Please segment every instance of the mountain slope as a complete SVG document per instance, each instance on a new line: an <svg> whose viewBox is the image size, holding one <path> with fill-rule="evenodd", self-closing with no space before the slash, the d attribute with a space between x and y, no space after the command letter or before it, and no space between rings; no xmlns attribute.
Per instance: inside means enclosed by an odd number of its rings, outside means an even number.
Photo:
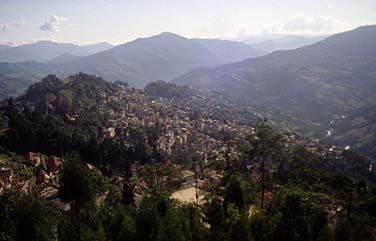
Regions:
<svg viewBox="0 0 376 241"><path fill-rule="evenodd" d="M136 83L139 87L150 81L160 79L166 79L168 80L192 69L203 66L214 66L220 64L220 60L206 48L183 37L170 33L164 33L148 38L141 38L125 44L117 46L109 50L93 55L92 55L72 64L85 67L84 71L99 74L104 71L107 73L103 75L106 79L114 80L114 78L108 78L106 74L113 75L108 72L124 72L121 68L132 69L137 79L142 79L145 83ZM101 64L98 68L99 62L105 62L106 66ZM135 82L130 79L125 79L125 81L130 81Z"/></svg>
<svg viewBox="0 0 376 241"><path fill-rule="evenodd" d="M8 49L6 48L10 48L10 46L6 45L0 44L0 51L3 50Z"/></svg>
<svg viewBox="0 0 376 241"><path fill-rule="evenodd" d="M74 61L79 59L80 57L69 53L65 53L52 59L46 62L49 63L65 63Z"/></svg>
<svg viewBox="0 0 376 241"><path fill-rule="evenodd" d="M141 38L125 44L117 46L109 50L98 53L71 63L69 67L73 72L82 71L92 73L103 76L107 79L113 81L126 81L137 87L143 87L149 82L160 79L169 80L178 76L195 68L215 66L239 59L256 56L263 53L259 51L255 51L251 48L235 42L215 40L191 40L168 32L147 38ZM227 57L226 50L233 53ZM223 49L221 53L220 48Z"/></svg>
<svg viewBox="0 0 376 241"><path fill-rule="evenodd" d="M14 77L8 76L1 73L0 74L0 99L4 99L10 96L17 96L23 93L26 89L26 87L32 83L30 80Z"/></svg>
<svg viewBox="0 0 376 241"><path fill-rule="evenodd" d="M102 42L94 44L90 45L85 45L80 47L86 51L88 55L94 54L100 52L105 51L114 47L113 45L105 42Z"/></svg>
<svg viewBox="0 0 376 241"><path fill-rule="evenodd" d="M372 105L366 106L350 113L342 118L332 122L331 128L332 134L331 138L328 140L333 140L337 143L344 146L349 146L354 149L373 157L376 157L376 147L375 143L376 129L376 104Z"/></svg>
<svg viewBox="0 0 376 241"><path fill-rule="evenodd" d="M0 62L13 62L34 61L43 62L56 57L65 53L69 53L77 55L86 55L87 53L85 50L76 45L70 44L64 44L56 43L49 41L42 41L32 44L28 44L15 47L8 48L0 52Z"/></svg>
<svg viewBox="0 0 376 241"><path fill-rule="evenodd" d="M177 78L172 82L184 84L190 84L222 92L230 93L250 100L257 105L263 105L288 110L311 120L322 127L322 134L326 134L326 129L330 127L330 122L350 112L371 104L376 104L376 98L374 94L376 90L376 26L365 26L351 31L335 35L313 45L294 50L280 51L259 58L246 60L238 63L230 64L214 68L199 69Z"/></svg>
<svg viewBox="0 0 376 241"><path fill-rule="evenodd" d="M47 73L52 72L59 67L54 64L46 64L35 62L24 62L22 63L0 63L0 86L2 87L0 91L0 99L4 99L13 96L17 96L23 93L27 89L29 85L42 79Z"/></svg>
<svg viewBox="0 0 376 241"><path fill-rule="evenodd" d="M241 61L248 58L252 58L259 57L266 54L266 52L252 47L249 45L242 43L233 41L213 39L192 39L193 41L202 45L208 49L220 59L222 59L222 63L229 63Z"/></svg>
<svg viewBox="0 0 376 241"><path fill-rule="evenodd" d="M121 81L128 82L131 86L143 87L148 83L152 81L161 79L166 80L170 80L195 68L202 67L211 67L232 61L249 57L253 57L261 52L255 51L250 47L235 42L225 41L204 40L196 41L188 39L172 33L164 33L148 38L143 38L135 40L89 56L76 58L69 53L64 53L58 56L44 64L32 62L22 63L0 64L0 73L13 77L19 77L29 79L37 79L49 74L55 74L61 77L64 77L75 73L82 72L99 75L110 81ZM231 51L231 56L226 54ZM197 42L205 42L202 44Z"/></svg>

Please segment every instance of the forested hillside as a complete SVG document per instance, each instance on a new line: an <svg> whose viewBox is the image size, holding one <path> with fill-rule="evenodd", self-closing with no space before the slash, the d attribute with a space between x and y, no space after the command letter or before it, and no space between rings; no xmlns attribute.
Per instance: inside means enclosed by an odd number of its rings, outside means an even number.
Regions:
<svg viewBox="0 0 376 241"><path fill-rule="evenodd" d="M375 240L375 197L374 186L376 179L373 161L355 153L304 137L296 133L278 131L250 107L241 105L227 96L190 87L182 87L160 81L148 85L144 91L130 88L124 83L109 83L98 77L81 73L64 79L51 75L29 88L25 95L2 102L0 114L0 191L0 237L4 240L198 240L263 240L313 240Z"/></svg>

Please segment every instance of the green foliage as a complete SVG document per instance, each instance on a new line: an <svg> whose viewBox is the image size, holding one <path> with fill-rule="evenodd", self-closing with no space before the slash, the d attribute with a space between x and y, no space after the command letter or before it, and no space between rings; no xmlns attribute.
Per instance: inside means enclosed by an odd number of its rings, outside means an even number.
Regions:
<svg viewBox="0 0 376 241"><path fill-rule="evenodd" d="M55 114L44 114L36 110L32 111L26 107L21 113L14 105L10 99L6 109L6 114L9 119L9 128L4 133L4 135L0 135L0 145L18 153L23 154L29 151L36 151L50 155L56 155L61 156L68 152L77 151L81 154L84 160L93 164L105 171L111 171L118 170L126 173L129 178L130 174L130 164L131 160L140 156L144 155L143 160L148 158L145 154L144 149L136 148L136 150L128 149L123 145L112 139L106 139L102 141L98 138L99 124L81 123L77 123L73 124L61 117ZM89 117L85 117L81 116L81 118L88 118L87 120L94 121Z"/></svg>
<svg viewBox="0 0 376 241"><path fill-rule="evenodd" d="M81 160L77 153L72 153L64 156L64 164L61 173L60 181L61 187L59 190L59 194L63 201L72 204L74 208L79 208L86 204L94 202L96 197L100 194L104 192L103 180L101 178L98 174L88 168Z"/></svg>
<svg viewBox="0 0 376 241"><path fill-rule="evenodd" d="M217 241L249 240L264 241L373 240L376 214L375 193L368 191L376 179L374 174L369 171L370 160L349 152L344 152L341 157L321 157L302 146L288 147L283 136L272 128L267 122L263 121L243 140L224 130L206 131L208 135L224 141L224 148L212 158L218 169L223 171L222 185L211 191L203 207L178 203L170 199L170 192L180 187L182 180L182 173L163 162L167 159L189 167L198 162L203 170L204 164L194 142L167 157L158 150L158 139L163 133L163 127L158 124L152 127L142 128L130 125L125 136L111 139L99 137L98 133L107 121L108 109L116 110L121 106L105 98L119 87L92 76L80 74L62 81L52 75L30 88L27 96L19 98L15 102L11 99L0 114L0 129L1 161L27 180L34 176L33 168L24 168L25 162L21 156L7 152L6 148L21 154L27 151L36 151L63 156L64 162L57 179L60 187L59 196L62 201L70 204L71 210L63 211L51 210L51 202L39 198L34 195L20 195L0 196L0 240L25 240L26 233L31 240L172 240ZM185 98L188 90L201 93L187 87L179 87L161 81L148 86L146 91L151 95L173 98ZM136 163L138 178L144 180L150 189L143 195L143 199L137 210L134 201L135 184L131 171L131 162ZM227 117L233 113L228 106L214 111L197 113L203 105L198 102L193 105L192 119L215 116ZM112 185L107 193L106 176L111 177L119 174L125 177L125 184L118 186ZM327 221L329 214L325 210L331 206L341 207ZM263 196L266 191L273 196L271 202L266 203ZM95 165L100 170L88 170L87 162ZM105 198L105 202L99 202L98 196ZM261 195L261 202L255 201Z"/></svg>
<svg viewBox="0 0 376 241"><path fill-rule="evenodd" d="M264 206L264 196L266 188L271 189L270 177L269 172L273 167L274 163L281 159L285 151L285 141L282 135L274 130L265 120L261 120L256 127L255 130L246 137L246 142L245 146L241 150L245 158L251 162L256 168L260 169L261 175L261 199L260 203L262 209Z"/></svg>
<svg viewBox="0 0 376 241"><path fill-rule="evenodd" d="M230 204L234 204L236 208L241 210L246 207L245 206L247 201L246 198L246 194L244 186L245 185L241 182L240 177L236 176L231 176L229 181L225 189L224 198L224 205L226 206Z"/></svg>
<svg viewBox="0 0 376 241"><path fill-rule="evenodd" d="M248 213L244 211L238 211L237 218L233 220L237 222L231 222L227 232L227 240L231 241L236 240L240 240L249 241L253 240L253 238L251 232L251 228L250 221L248 217Z"/></svg>
<svg viewBox="0 0 376 241"><path fill-rule="evenodd" d="M38 241L48 241L54 239L56 231L56 224L59 217L55 206L33 194L27 195L16 192L14 193L10 192L0 197L0 240Z"/></svg>
<svg viewBox="0 0 376 241"><path fill-rule="evenodd" d="M122 205L123 204L118 204L115 208L112 215L111 216L108 234L113 241L130 240L128 241L135 240L136 240L136 229L135 216L135 212L131 207Z"/></svg>
<svg viewBox="0 0 376 241"><path fill-rule="evenodd" d="M89 240L97 241L101 241L105 240L105 235L103 225L101 221L99 210L92 204L88 204L80 208L79 216L72 212L63 213L62 217L58 226L58 240L65 241L91 241Z"/></svg>
<svg viewBox="0 0 376 241"><path fill-rule="evenodd" d="M205 227L203 221L202 223L203 218L203 214L200 208L192 204L182 204L184 205L177 207L179 208L181 217L184 217L182 221L182 233L184 234L185 240L190 240L194 241L207 240L208 232L208 228Z"/></svg>
<svg viewBox="0 0 376 241"><path fill-rule="evenodd" d="M225 212L224 207L221 201L218 197L213 196L205 203L203 209L205 223L206 221L210 226L209 236L209 240L214 241L218 241L225 240L226 224L226 216Z"/></svg>
<svg viewBox="0 0 376 241"><path fill-rule="evenodd" d="M333 237L333 231L327 229L328 223L324 206L321 202L322 198L315 193L307 192L297 188L288 188L280 191L278 195L273 199L272 204L263 210L252 212L251 223L251 229L255 240L270 241L286 240L297 241L309 240L316 241L319 237L324 240L329 237Z"/></svg>
<svg viewBox="0 0 376 241"><path fill-rule="evenodd" d="M335 241L335 235L333 230L329 225L325 225L320 231L318 234L317 241Z"/></svg>
<svg viewBox="0 0 376 241"><path fill-rule="evenodd" d="M207 234L206 229L201 220L200 210L196 207L192 205L179 205L168 199L169 193L163 190L164 189L155 188L142 200L136 219L136 224L137 240L159 240L163 241L172 240L198 240L196 241L204 240Z"/></svg>
<svg viewBox="0 0 376 241"><path fill-rule="evenodd" d="M152 82L147 85L144 90L148 95L160 97L173 98L180 98L184 97L189 96L191 95L192 91L191 87L187 86L180 86L173 84L165 82L165 81L160 80L158 81Z"/></svg>
<svg viewBox="0 0 376 241"><path fill-rule="evenodd" d="M322 205L318 201L317 196L311 193L303 191L299 189L294 188L292 189L286 189L279 193L273 204L272 211L276 213L273 215L281 215L274 232L274 237L277 237L283 240L292 240L290 241L299 240L316 240L318 234L323 227L327 223L326 214Z"/></svg>
<svg viewBox="0 0 376 241"><path fill-rule="evenodd" d="M267 121L261 120L256 126L254 132L250 133L246 138L247 144L244 148L244 152L247 158L251 160L260 159L264 160L269 157L274 159L279 158L282 153L284 147L284 143L283 136L279 133L274 130L271 125L266 122Z"/></svg>
<svg viewBox="0 0 376 241"><path fill-rule="evenodd" d="M175 151L170 155L170 159L175 163L183 165L186 167L191 167L192 165L192 160L194 152L193 150L189 149L188 150L184 149L180 149L176 151Z"/></svg>
<svg viewBox="0 0 376 241"><path fill-rule="evenodd" d="M355 237L354 231L349 221L346 217L341 217L337 225L335 232L335 240L338 241L353 241L357 240Z"/></svg>

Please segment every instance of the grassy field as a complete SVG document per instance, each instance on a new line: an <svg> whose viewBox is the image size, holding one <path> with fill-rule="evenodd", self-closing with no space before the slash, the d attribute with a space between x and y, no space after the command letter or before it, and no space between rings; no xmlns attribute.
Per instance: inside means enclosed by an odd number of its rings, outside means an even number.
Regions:
<svg viewBox="0 0 376 241"><path fill-rule="evenodd" d="M195 203L196 201L196 190L194 187L190 187L190 188L183 189L172 193L172 198L179 200L180 202L187 203ZM198 199L199 204L201 204L204 202L204 198L205 192L201 191L203 190L198 189L199 198Z"/></svg>

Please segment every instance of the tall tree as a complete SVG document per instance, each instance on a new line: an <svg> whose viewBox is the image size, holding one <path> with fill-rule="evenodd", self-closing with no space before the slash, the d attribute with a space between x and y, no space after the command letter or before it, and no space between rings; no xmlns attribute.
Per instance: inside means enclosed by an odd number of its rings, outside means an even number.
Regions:
<svg viewBox="0 0 376 241"><path fill-rule="evenodd" d="M70 203L73 211L78 212L80 208L86 204L93 203L98 195L104 191L103 181L99 175L94 171L90 170L81 160L77 153L71 153L63 156L64 162L63 167L61 171L61 178L60 182L61 186L59 190L59 194L61 198L64 202Z"/></svg>
<svg viewBox="0 0 376 241"><path fill-rule="evenodd" d="M264 206L264 197L266 186L266 174L267 162L272 160L277 161L280 157L283 150L284 142L282 135L274 131L270 125L265 120L261 120L258 124L253 132L246 137L247 145L244 147L243 152L248 160L257 165L258 163L261 174L261 208L265 207Z"/></svg>

